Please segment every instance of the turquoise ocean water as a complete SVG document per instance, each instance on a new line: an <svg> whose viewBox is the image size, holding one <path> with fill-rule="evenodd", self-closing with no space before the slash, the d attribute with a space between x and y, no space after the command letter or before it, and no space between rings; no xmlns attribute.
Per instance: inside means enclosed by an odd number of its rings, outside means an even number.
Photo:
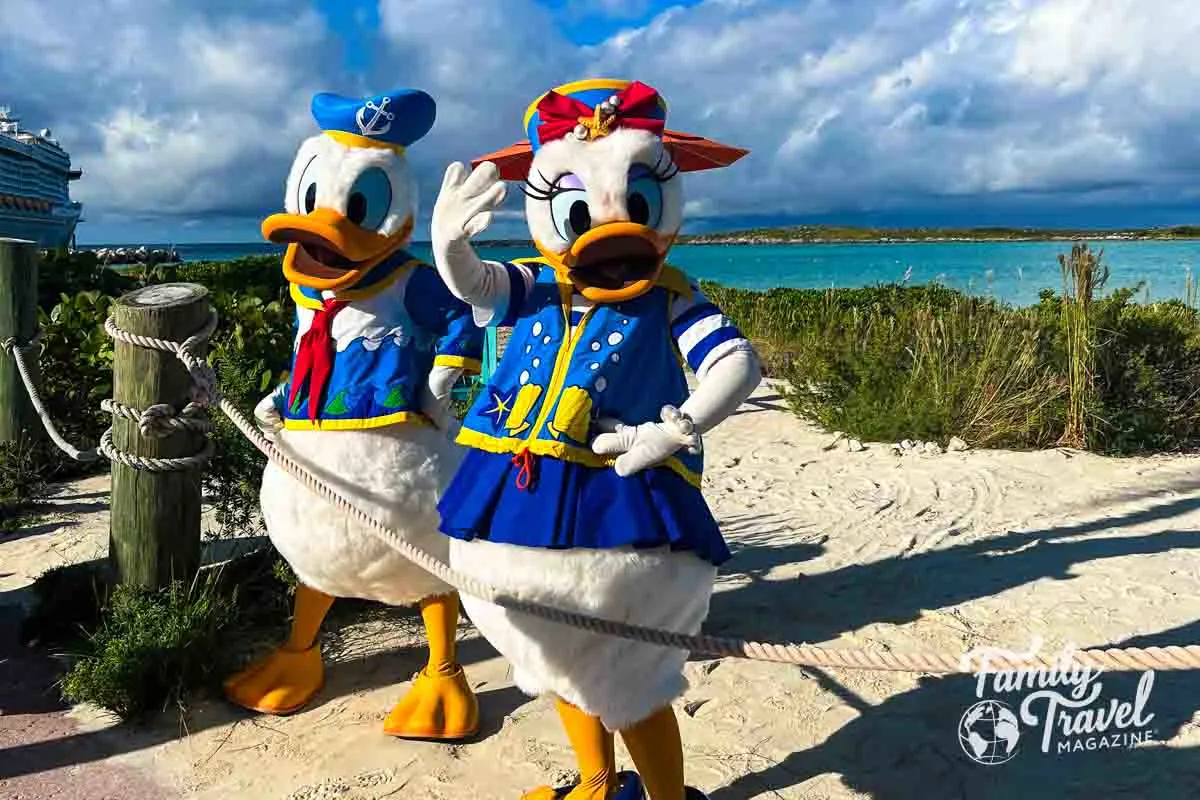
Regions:
<svg viewBox="0 0 1200 800"><path fill-rule="evenodd" d="M679 245L672 249L670 262L696 277L742 288L764 289L779 286L803 288L854 287L896 282L925 283L936 281L973 294L989 295L1014 304L1034 303L1041 288L1062 288L1057 255L1071 250L1069 242L939 242L919 243L764 245ZM1108 289L1144 284L1139 301L1185 297L1188 272L1200 265L1200 241L1091 242L1093 249L1102 249L1112 272ZM205 244L175 246L185 261L226 259L282 251L267 244ZM527 248L482 248L482 257L500 260L536 254ZM429 259L428 245L413 245L413 255Z"/></svg>

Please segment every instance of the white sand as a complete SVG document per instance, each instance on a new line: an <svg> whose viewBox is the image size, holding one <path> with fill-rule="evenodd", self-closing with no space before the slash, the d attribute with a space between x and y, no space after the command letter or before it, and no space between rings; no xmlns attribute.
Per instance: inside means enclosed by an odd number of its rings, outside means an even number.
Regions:
<svg viewBox="0 0 1200 800"><path fill-rule="evenodd" d="M736 554L723 570L707 631L715 634L828 643L832 646L954 653L987 644L1021 650L1042 636L1045 654L1064 646L1192 644L1200 639L1200 457L1160 457L1118 460L1059 450L1030 453L990 451L897 457L881 444L859 453L822 449L832 438L790 415L772 389L764 385L745 407L709 438L706 493ZM687 667L694 686L678 705L690 781L718 800L777 798L1188 797L1200 786L1200 673L1157 673L1147 707L1155 737L1167 745L1057 755L1040 753L1040 728L1024 725L1016 758L1003 765L980 767L965 756L955 735L960 717L976 700L974 679L844 670L826 672L726 659L693 661ZM461 645L469 676L481 694L486 735L465 746L402 742L382 735L382 719L422 661L415 618L401 612L327 632L328 683L315 706L290 718L253 717L216 700L204 703L188 721L186 735L171 714L149 731L115 729L93 710L74 712L118 761L156 776L180 796L203 798L470 798L511 800L539 783L569 780L574 762L549 701L525 699L513 689L505 663L477 638ZM108 532L105 512L81 510L72 524L0 543L0 591L19 588L51 565L102 554ZM1104 675L1097 709L1134 696L1135 676ZM78 489L103 492L103 481L89 481Z"/></svg>

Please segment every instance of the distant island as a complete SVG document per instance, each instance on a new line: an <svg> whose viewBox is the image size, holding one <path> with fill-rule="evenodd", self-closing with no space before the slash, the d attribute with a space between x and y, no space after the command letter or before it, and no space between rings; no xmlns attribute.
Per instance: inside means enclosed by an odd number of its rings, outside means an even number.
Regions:
<svg viewBox="0 0 1200 800"><path fill-rule="evenodd" d="M1200 224L1157 228L1116 230L1102 229L1047 229L998 227L952 228L919 227L911 228L880 228L822 225L800 225L678 236L678 244L717 245L811 244L855 242L859 243L974 242L1009 241L1131 241L1200 239ZM479 242L481 246L504 248L534 246L529 239L493 239Z"/></svg>
<svg viewBox="0 0 1200 800"><path fill-rule="evenodd" d="M1088 241L1200 239L1200 225L1177 226L1164 228L1117 230L1007 228L1003 227L957 228L869 228L823 225L802 225L786 227L753 229L741 231L679 236L680 244L744 244L748 245L852 242L873 243L1023 241Z"/></svg>

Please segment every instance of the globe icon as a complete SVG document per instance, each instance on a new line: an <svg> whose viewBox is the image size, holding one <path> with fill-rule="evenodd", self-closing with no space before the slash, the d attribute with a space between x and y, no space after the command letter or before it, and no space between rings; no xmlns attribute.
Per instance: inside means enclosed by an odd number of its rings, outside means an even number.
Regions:
<svg viewBox="0 0 1200 800"><path fill-rule="evenodd" d="M1017 716L1009 706L997 700L984 700L973 705L963 714L958 727L959 743L965 753L975 762L989 766L1005 763L1016 755L1020 733Z"/></svg>

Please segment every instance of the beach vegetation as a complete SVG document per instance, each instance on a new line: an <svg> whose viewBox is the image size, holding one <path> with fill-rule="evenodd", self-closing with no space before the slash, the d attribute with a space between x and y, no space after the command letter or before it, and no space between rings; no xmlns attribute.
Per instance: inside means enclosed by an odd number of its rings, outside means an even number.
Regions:
<svg viewBox="0 0 1200 800"><path fill-rule="evenodd" d="M1092 307L1096 292L1106 283L1109 275L1107 267L1102 264L1102 254L1091 251L1086 244L1078 243L1073 246L1069 256L1061 253L1058 257L1063 277L1063 291L1060 317L1063 345L1065 351L1068 392L1064 428L1060 443L1066 446L1084 448L1088 443L1089 421L1097 411L1097 395L1095 370L1097 329Z"/></svg>
<svg viewBox="0 0 1200 800"><path fill-rule="evenodd" d="M177 581L157 590L112 585L104 562L88 562L46 572L33 586L36 604L22 636L59 651L69 665L59 684L65 700L86 702L105 708L125 720L138 720L170 708L185 712L196 693L217 690L222 679L238 666L264 634L279 635L290 605L290 571L280 571L281 558L264 549L203 570L189 583Z"/></svg>
<svg viewBox="0 0 1200 800"><path fill-rule="evenodd" d="M789 403L797 413L828 428L868 441L934 440L944 445L955 435L974 445L1023 449L1067 445L1113 455L1191 450L1200 445L1200 322L1194 301L1133 302L1141 286L1122 287L1103 294L1111 275L1100 253L1078 244L1061 259L1062 290L1044 289L1036 305L1019 308L992 299L969 296L943 286L884 285L857 289L751 291L707 284L702 287L757 345L769 376L782 380Z"/></svg>

